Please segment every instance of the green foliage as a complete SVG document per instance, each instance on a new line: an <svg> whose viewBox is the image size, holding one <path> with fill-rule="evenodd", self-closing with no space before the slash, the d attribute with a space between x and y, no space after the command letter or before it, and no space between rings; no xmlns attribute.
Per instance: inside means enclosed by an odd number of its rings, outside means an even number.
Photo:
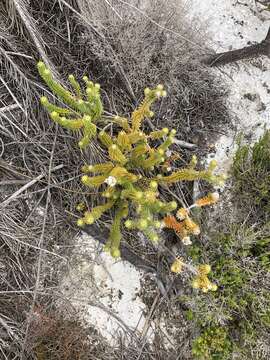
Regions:
<svg viewBox="0 0 270 360"><path fill-rule="evenodd" d="M103 108L100 95L100 85L92 82L86 77L83 78L86 88L84 92L72 74L69 77L69 81L73 89L72 93L56 81L53 78L51 71L47 68L43 62L38 62L37 67L40 75L54 94L67 106L64 108L52 104L44 95L40 100L42 105L49 111L51 119L65 128L72 130L77 130L82 129L83 133L83 136L78 144L81 149L84 149L89 143L91 139L96 135L97 129L95 123L100 119L103 112Z"/></svg>
<svg viewBox="0 0 270 360"><path fill-rule="evenodd" d="M235 196L235 201L238 207L241 208L244 215L248 215L250 224L255 224L259 230L264 229L262 237L258 236L255 243L248 249L250 255L255 256L264 268L269 269L270 259L270 230L269 232L270 220L270 130L267 130L259 140L253 146L245 145L240 145L235 155L232 171L234 183L233 189Z"/></svg>
<svg viewBox="0 0 270 360"><path fill-rule="evenodd" d="M151 104L167 94L162 85L158 85L155 89L145 88L145 97L139 107L135 109L129 118L117 116L110 118L109 122L115 125L111 134L104 128L99 130L95 123L104 124L103 111L99 84L95 84L86 77L83 77L87 89L83 90L75 78L70 74L69 80L74 92L71 92L54 80L51 73L42 62L38 62L38 69L41 76L49 87L66 106L63 108L50 103L47 98L41 97L41 103L49 111L51 119L60 125L70 130L77 131L83 130L83 136L79 143L79 148L84 149L93 138L99 141L106 154L106 159L104 163L87 165L86 163L82 168L83 175L81 181L88 188L99 188L101 197L101 204L89 210L85 211L83 216L77 222L78 226L90 225L101 218L104 213L110 211L114 212L109 238L104 248L115 257L120 256L120 243L122 235L122 223L125 219L125 228L142 231L151 242L157 242L162 224L161 220L177 208L177 203L173 201L161 201L159 189L163 186L181 181L205 180L213 184L221 184L225 177L213 174L217 163L213 160L206 170L195 170L197 161L193 160L187 168L181 168L167 175L166 163L170 160L171 154L168 150L173 143L176 131L165 128L147 133L143 132L143 123L146 118L150 119L154 114L151 110ZM195 223L189 217L185 219L185 234L200 232ZM205 204L216 202L216 197L211 194L204 200Z"/></svg>
<svg viewBox="0 0 270 360"><path fill-rule="evenodd" d="M238 205L242 208L246 209L247 213L251 210L256 219L269 220L270 212L270 132L268 129L256 144L252 146L246 145L239 145L238 149L236 152L232 169L232 172L234 184L234 191Z"/></svg>
<svg viewBox="0 0 270 360"><path fill-rule="evenodd" d="M213 277L218 285L218 291L214 293L210 293L208 298L197 295L195 306L192 307L192 318L188 312L186 317L193 320L200 329L201 335L194 341L193 348L193 353L195 357L205 359L229 359L233 356L229 353L235 349L244 356L249 356L249 353L256 343L257 338L270 331L270 295L267 289L267 273L257 258L252 257L251 249L253 248L253 244L242 246L243 236L247 233L240 227L237 233L234 225L233 232L224 234L220 233L211 236L211 243L203 249L201 249L202 256L208 255L208 260L212 265L212 273L210 278ZM222 349L221 348L219 353L212 343L212 339L207 330L221 326L222 323L222 328L226 333L226 338L231 345ZM244 349L241 347L245 343Z"/></svg>
<svg viewBox="0 0 270 360"><path fill-rule="evenodd" d="M226 328L220 327L210 327L204 330L200 336L193 342L192 348L192 352L195 357L199 359L210 360L222 360L231 359L232 344L229 338Z"/></svg>
<svg viewBox="0 0 270 360"><path fill-rule="evenodd" d="M258 239L258 240L250 250L250 254L256 257L261 264L266 270L270 271L270 236L268 236Z"/></svg>
<svg viewBox="0 0 270 360"><path fill-rule="evenodd" d="M239 147L236 153L232 170L233 175L232 192L233 205L237 211L237 218L228 219L223 225L220 220L216 225L216 229L208 232L208 241L203 246L198 244L189 250L189 254L195 262L204 257L212 266L212 272L209 278L213 277L218 285L218 291L205 296L198 295L195 299L184 300L191 305L187 317L197 324L200 330L200 336L193 341L193 353L196 359L232 359L236 353L239 359L251 358L253 352L256 348L258 359L268 359L267 355L259 352L260 348L269 335L270 329L270 302L269 283L270 225L269 221L270 179L270 132L266 131L259 141L252 146L244 145ZM223 341L224 347L219 346L219 340Z"/></svg>
<svg viewBox="0 0 270 360"><path fill-rule="evenodd" d="M200 247L196 244L192 245L194 246L188 248L187 251L188 256L190 256L194 262L198 262L202 255L202 251Z"/></svg>

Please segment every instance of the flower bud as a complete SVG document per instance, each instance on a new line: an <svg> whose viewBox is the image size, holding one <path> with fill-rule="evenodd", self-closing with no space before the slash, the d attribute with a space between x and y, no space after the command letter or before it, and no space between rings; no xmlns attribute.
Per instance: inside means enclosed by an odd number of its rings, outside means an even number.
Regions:
<svg viewBox="0 0 270 360"><path fill-rule="evenodd" d="M85 224L84 220L81 218L77 220L77 226L79 227L83 227Z"/></svg>

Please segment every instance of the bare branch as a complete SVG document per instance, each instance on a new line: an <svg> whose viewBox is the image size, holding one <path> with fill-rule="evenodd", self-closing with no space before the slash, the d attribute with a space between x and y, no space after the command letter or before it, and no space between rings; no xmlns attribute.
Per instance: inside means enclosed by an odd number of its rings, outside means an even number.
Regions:
<svg viewBox="0 0 270 360"><path fill-rule="evenodd" d="M6 207L9 203L13 201L22 193L37 182L41 180L42 178L46 176L46 174L42 173L44 174L41 174L34 179L30 181L14 193L0 205L0 209L2 209ZM64 166L65 165L61 164L55 167L50 170L51 172L56 171L64 167Z"/></svg>
<svg viewBox="0 0 270 360"><path fill-rule="evenodd" d="M265 39L259 43L254 45L244 47L240 49L214 54L202 59L202 63L210 66L211 67L215 66L224 65L235 62L241 60L258 57L264 55L270 57L270 26Z"/></svg>

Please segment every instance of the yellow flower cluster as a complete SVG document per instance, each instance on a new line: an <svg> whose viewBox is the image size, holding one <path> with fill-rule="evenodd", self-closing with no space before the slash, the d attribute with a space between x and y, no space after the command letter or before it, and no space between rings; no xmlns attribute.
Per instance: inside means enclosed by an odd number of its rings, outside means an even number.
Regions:
<svg viewBox="0 0 270 360"><path fill-rule="evenodd" d="M198 266L196 270L198 272L194 280L193 278L192 287L195 289L199 289L203 292L206 293L209 291L216 291L217 289L217 285L209 280L208 275L211 271L211 266L207 264L203 264ZM178 257L174 260L174 261L171 266L171 271L174 273L178 274L182 272L183 272L184 268L189 266L185 264L182 258Z"/></svg>
<svg viewBox="0 0 270 360"><path fill-rule="evenodd" d="M195 289L200 289L205 293L206 293L210 290L212 291L216 291L217 289L217 285L213 283L209 280L208 275L211 271L211 266L207 264L202 264L204 265L199 265L197 269L197 275L193 281L192 283L192 287Z"/></svg>
<svg viewBox="0 0 270 360"><path fill-rule="evenodd" d="M187 208L182 207L177 211L176 215L179 221L172 215L168 215L163 219L164 227L167 228L173 229L179 237L184 245L191 245L190 235L200 235L200 229L198 225L191 219L190 214L190 210L195 207L201 207L213 204L217 202L219 198L219 194L217 193L211 193L206 196L202 198L197 200L194 204ZM209 290L216 291L218 286L209 280L208 275L210 273L211 269L210 265L206 264L202 265L199 265L197 269L197 275L193 281L192 285L194 289L200 289L206 294ZM185 266L185 264L181 258L176 258L171 267L171 272L178 274L182 272Z"/></svg>
<svg viewBox="0 0 270 360"><path fill-rule="evenodd" d="M176 258L174 262L173 262L171 266L171 270L173 273L177 273L177 274L182 272L183 270L184 265L185 265L181 258Z"/></svg>

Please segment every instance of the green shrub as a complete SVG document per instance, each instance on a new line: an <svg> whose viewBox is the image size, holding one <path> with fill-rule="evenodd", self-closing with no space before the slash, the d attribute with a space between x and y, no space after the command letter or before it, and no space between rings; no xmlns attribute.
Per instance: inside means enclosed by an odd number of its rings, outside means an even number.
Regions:
<svg viewBox="0 0 270 360"><path fill-rule="evenodd" d="M187 313L187 318L197 324L201 334L194 342L193 347L193 353L195 357L203 359L231 359L229 354L234 348L244 354L243 356L249 356L251 350L256 344L257 339L270 331L270 295L267 289L269 285L267 273L257 258L252 257L249 250L244 257L241 245L236 246L237 238L238 240L243 229L240 229L237 237L226 234L217 234L216 238L212 235L210 245L202 250L202 256L208 255L208 262L212 264L212 272L210 278L213 277L218 285L218 292L210 293L206 298L199 294L195 299L190 297L189 302L192 307ZM218 328L222 324L226 337L231 346L215 350L213 344L216 344L216 339L212 344L212 339L210 335L213 328ZM225 246L221 254L219 246L221 239L227 239L230 244L233 238L235 245L230 248ZM243 344L247 345L242 349Z"/></svg>
<svg viewBox="0 0 270 360"><path fill-rule="evenodd" d="M212 276L218 284L218 291L205 296L198 295L195 299L191 297L184 301L189 304L190 308L187 312L187 318L194 322L200 330L200 336L195 339L193 345L193 353L195 358L206 359L231 359L236 355L236 359L243 359L252 358L255 350L258 359L269 359L268 355L260 350L269 336L270 328L269 260L270 248L270 225L269 220L270 198L270 131L266 131L262 137L253 146L245 145L240 145L235 155L232 171L232 183L231 187L232 199L232 206L236 209L225 222L221 222L223 214L220 214L214 230L210 230L207 236L207 242L200 245L198 241L194 247L188 251L194 262L203 259L212 264Z"/></svg>
<svg viewBox="0 0 270 360"><path fill-rule="evenodd" d="M174 201L169 201L162 197L162 190L173 184L184 181L190 182L200 180L216 185L223 184L225 177L214 173L217 163L213 159L206 170L196 170L197 159L194 155L186 167L172 170L171 164L177 156L169 149L175 141L176 130L167 128L147 130L144 122L151 119L154 115L151 107L155 101L168 95L161 84L154 89L146 88L144 92L144 98L140 105L128 117L114 116L105 116L101 96L100 85L94 83L84 76L85 84L83 88L71 74L68 79L73 90L71 91L55 81L51 72L42 61L37 64L39 73L50 89L61 102L61 107L52 103L45 96L41 97L41 103L48 111L52 120L66 129L78 132L82 137L77 145L83 151L93 140L97 141L103 150L103 158L100 163L86 164L81 169L84 174L81 178L83 185L89 189L98 189L99 205L89 209L89 204L79 203L76 209L84 214L76 221L79 227L88 226L101 219L105 213L109 212L112 218L109 235L104 249L114 257L120 257L120 246L123 230L123 225L129 230L141 231L153 243L159 242L161 230L165 228L173 229L184 245L191 245L190 236L200 235L200 227L191 219L191 209L212 205L218 201L219 195L216 191L196 200L191 206L178 209L175 217L173 213L179 205ZM192 286L205 292L217 290L217 285L209 280L208 276L211 271L211 266L207 264L201 264L195 268L186 264L180 258L176 258L171 266L171 272L180 273L185 269L190 271L194 276Z"/></svg>
<svg viewBox="0 0 270 360"><path fill-rule="evenodd" d="M155 114L151 110L151 105L160 98L166 96L166 92L160 84L153 90L145 88L145 97L141 104L133 112L130 118L115 116L106 120L104 116L99 84L95 84L85 76L84 80L86 89L82 89L74 76L70 75L69 80L74 92L70 91L54 80L51 71L40 61L37 66L41 76L53 93L64 103L65 107L53 105L46 97L41 97L41 103L48 111L52 120L65 128L75 131L83 130L83 136L78 144L81 149L85 149L92 139L97 137L101 145L105 149L106 159L104 163L85 165L81 168L85 175L80 179L87 188L99 188L101 196L106 202L84 212L84 216L79 219L77 223L80 227L92 224L101 218L104 213L113 209L115 213L110 230L110 235L105 247L113 257L120 257L120 243L122 235L121 224L124 218L126 228L142 231L147 238L154 242L159 240L158 232L162 226L161 220L177 208L176 201L165 202L160 200L159 187L182 181L192 181L202 179L214 184L222 182L224 177L213 174L217 162L212 161L207 170L199 171L195 169L197 163L196 156L192 159L188 167L179 169L167 175L167 163L172 155L168 148L173 144L176 131L165 128L145 133L143 129L143 123L146 118L150 119ZM200 233L198 227L188 216L187 210L183 209L186 215L182 223L177 225L182 227L183 239L190 234ZM201 206L216 202L217 196L210 195L202 200ZM118 126L110 133L104 129L99 130L98 126L113 124ZM83 209L83 204L79 204L79 210Z"/></svg>
<svg viewBox="0 0 270 360"><path fill-rule="evenodd" d="M204 332L193 342L192 347L192 352L195 357L199 359L210 360L222 360L231 359L232 344L229 338L226 328L222 327L210 327L202 331Z"/></svg>
<svg viewBox="0 0 270 360"><path fill-rule="evenodd" d="M260 219L263 221L268 221L270 217L270 132L268 129L261 138L253 146L245 145L239 145L234 158L234 162L232 167L233 183L233 189L235 196L235 200L238 205L248 213L251 211L254 217L254 222Z"/></svg>

